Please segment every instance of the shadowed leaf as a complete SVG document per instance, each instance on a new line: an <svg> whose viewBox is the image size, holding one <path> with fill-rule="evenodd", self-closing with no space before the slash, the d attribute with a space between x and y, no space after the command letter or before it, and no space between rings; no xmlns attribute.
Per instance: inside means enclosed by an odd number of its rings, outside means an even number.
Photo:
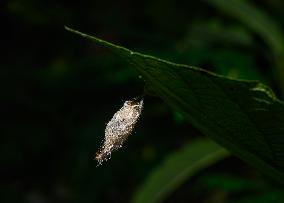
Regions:
<svg viewBox="0 0 284 203"><path fill-rule="evenodd" d="M141 54L74 30L67 28L70 31L91 40L100 46L108 48L118 55L122 57L137 69L143 77L146 83L156 95L160 97L179 112L183 113L192 124L205 134L237 156L241 158L277 180L284 183L284 107L282 102L276 98L271 90L266 86L257 81L235 80L214 74L199 68L183 65L173 63L150 56Z"/></svg>

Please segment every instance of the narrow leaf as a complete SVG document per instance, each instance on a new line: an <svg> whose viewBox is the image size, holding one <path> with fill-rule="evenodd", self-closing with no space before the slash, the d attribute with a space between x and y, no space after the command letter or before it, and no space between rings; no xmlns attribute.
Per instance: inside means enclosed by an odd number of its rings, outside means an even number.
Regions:
<svg viewBox="0 0 284 203"><path fill-rule="evenodd" d="M191 143L186 145L180 150L168 156L163 163L153 170L145 181L135 194L134 194L132 202L135 203L154 203L161 202L167 198L174 191L192 176L199 172L203 169L229 156L229 152L212 141L205 139L202 140L197 140Z"/></svg>

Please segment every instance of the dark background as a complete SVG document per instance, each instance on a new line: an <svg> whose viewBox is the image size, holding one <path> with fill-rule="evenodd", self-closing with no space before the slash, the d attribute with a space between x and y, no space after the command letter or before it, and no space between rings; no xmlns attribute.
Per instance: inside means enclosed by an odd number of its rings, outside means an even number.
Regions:
<svg viewBox="0 0 284 203"><path fill-rule="evenodd" d="M125 101L143 93L144 84L138 73L124 61L92 43L64 30L64 25L68 26L140 52L157 56L170 61L198 66L233 78L254 79L260 80L272 87L276 94L281 98L279 83L275 78L275 62L269 48L259 35L241 22L227 15L205 1L148 0L136 2L128 0L116 1L77 1L73 3L66 1L22 0L6 0L0 2L1 36L0 78L1 92L0 102L1 107L0 180L0 202L21 202L38 203L61 202L128 202L136 190L151 172L165 157L193 139L202 136L199 131L186 122L182 116L168 107L162 100L149 96L145 98L145 108L136 129L122 149L115 153L108 162L99 167L94 159L95 154L103 140L105 124ZM196 177L190 180L171 195L167 202L280 202L284 197L276 184L237 158L231 157L203 171ZM262 10L282 28L284 21L284 2L280 0L262 1L250 1L256 7ZM262 186L257 188L241 186L234 189L236 185L245 181Z"/></svg>

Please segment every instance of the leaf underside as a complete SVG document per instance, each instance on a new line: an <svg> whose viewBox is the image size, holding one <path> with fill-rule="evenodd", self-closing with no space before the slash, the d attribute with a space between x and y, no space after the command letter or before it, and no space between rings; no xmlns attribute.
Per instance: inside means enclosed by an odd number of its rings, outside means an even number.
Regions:
<svg viewBox="0 0 284 203"><path fill-rule="evenodd" d="M235 80L218 75L200 68L172 63L161 59L131 51L130 50L66 27L67 30L91 40L100 46L105 47L122 57L136 69L143 77L147 85L155 94L161 98L171 106L184 114L190 122L202 132L240 158L282 183L284 183L284 104L274 96L273 92L266 86L257 81Z"/></svg>

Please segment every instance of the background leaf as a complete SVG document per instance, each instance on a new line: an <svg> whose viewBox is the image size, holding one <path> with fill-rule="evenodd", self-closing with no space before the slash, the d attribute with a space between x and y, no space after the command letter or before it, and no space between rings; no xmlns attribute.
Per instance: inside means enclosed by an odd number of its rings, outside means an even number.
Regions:
<svg viewBox="0 0 284 203"><path fill-rule="evenodd" d="M284 38L280 26L263 11L252 4L245 0L233 0L229 1L223 0L205 0L209 3L218 9L235 18L247 26L257 34L261 37L271 50L274 55L275 66L277 74L275 74L278 81L282 90L284 96L284 84L283 80L284 74L284 63L283 59L284 53Z"/></svg>
<svg viewBox="0 0 284 203"><path fill-rule="evenodd" d="M141 187L137 191L134 195L132 202L135 203L142 203L146 202L149 203L160 202L167 198L171 193L181 185L190 177L194 175L203 169L229 156L229 152L212 141L206 139L201 140L196 140L189 144L187 144L180 150L176 152L169 155L164 162L155 169L150 174Z"/></svg>
<svg viewBox="0 0 284 203"><path fill-rule="evenodd" d="M105 41L79 32L68 28L66 29L87 38L102 46L109 48L114 52L124 58L144 76L144 80L156 93L159 96L169 104L184 114L190 122L206 135L207 135L236 155L282 183L284 183L284 125L284 106L282 102L277 99L269 88L256 81L234 80L211 73L202 69L173 63L150 56L131 51L123 47L117 46Z"/></svg>

